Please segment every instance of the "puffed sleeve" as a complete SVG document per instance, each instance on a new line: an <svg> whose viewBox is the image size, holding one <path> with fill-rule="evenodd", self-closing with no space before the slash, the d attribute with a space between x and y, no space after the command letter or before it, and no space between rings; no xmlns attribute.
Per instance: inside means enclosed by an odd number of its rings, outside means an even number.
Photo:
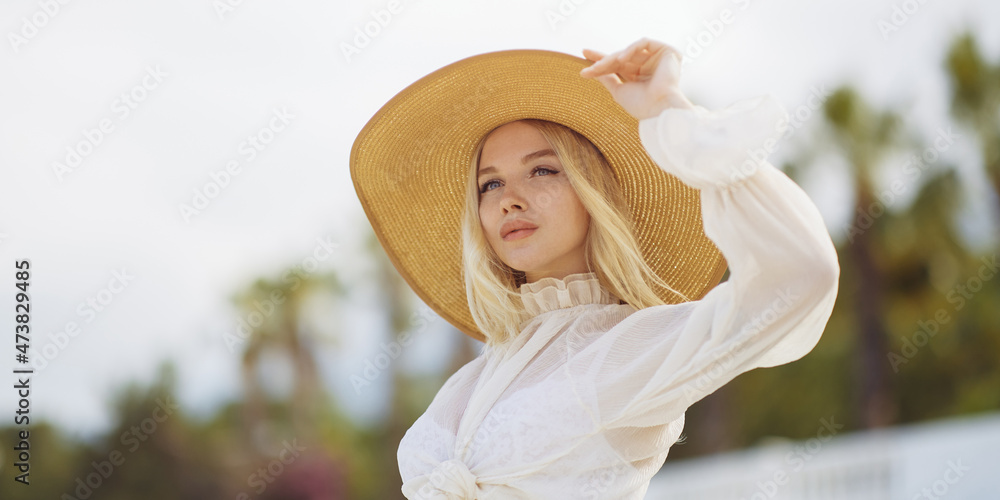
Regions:
<svg viewBox="0 0 1000 500"><path fill-rule="evenodd" d="M785 129L788 114L770 94L737 102L721 110L669 108L657 116L639 121L640 139L652 158L663 169L699 191L705 232L727 259L731 276L698 301L650 307L637 311L608 331L601 350L571 368L577 381L587 381L583 396L592 398L600 425L607 427L662 425L681 417L688 407L739 375L754 368L781 365L801 358L817 344L831 313L838 290L839 266L836 251L819 211L803 190L765 159Z"/></svg>

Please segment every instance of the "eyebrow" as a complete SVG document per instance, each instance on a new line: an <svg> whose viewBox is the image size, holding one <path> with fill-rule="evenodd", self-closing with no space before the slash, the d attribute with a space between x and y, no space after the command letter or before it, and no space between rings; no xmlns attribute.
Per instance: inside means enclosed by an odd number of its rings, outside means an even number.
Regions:
<svg viewBox="0 0 1000 500"><path fill-rule="evenodd" d="M521 164L525 164L534 159L547 156L556 156L554 151L551 149L543 149L524 155L521 160ZM492 166L488 166L488 167L481 169L477 172L477 177L491 172L495 172L496 168Z"/></svg>

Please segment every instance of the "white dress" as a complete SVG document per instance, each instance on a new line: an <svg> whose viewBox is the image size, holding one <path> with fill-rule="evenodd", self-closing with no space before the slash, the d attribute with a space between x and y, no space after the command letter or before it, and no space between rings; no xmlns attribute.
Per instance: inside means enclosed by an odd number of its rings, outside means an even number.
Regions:
<svg viewBox="0 0 1000 500"><path fill-rule="evenodd" d="M658 166L700 191L704 229L728 261L731 276L698 301L636 309L612 296L591 273L572 274L562 279L547 278L520 287L529 317L508 349L484 351L451 376L401 440L397 457L407 499L641 499L683 428L686 408L747 370L784 364L801 358L817 344L831 313L838 290L839 266L836 252L818 209L799 186L766 160L747 169L748 151L770 151L785 130L777 125L789 115L773 97L766 95L737 102L719 111L672 108L639 123L640 140Z"/></svg>

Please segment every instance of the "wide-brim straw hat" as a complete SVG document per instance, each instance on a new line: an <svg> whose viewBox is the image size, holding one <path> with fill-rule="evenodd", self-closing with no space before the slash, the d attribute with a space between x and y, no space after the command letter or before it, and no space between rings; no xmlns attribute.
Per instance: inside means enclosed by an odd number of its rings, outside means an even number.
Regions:
<svg viewBox="0 0 1000 500"><path fill-rule="evenodd" d="M458 329L479 341L486 341L470 314L462 271L461 217L465 202L467 177L475 147L480 139L496 127L515 120L531 118L551 121L567 126L589 139L609 162L620 185L635 224L636 236L646 262L666 283L693 300L700 299L721 280L727 265L720 251L704 233L699 192L662 170L648 155L639 139L637 119L626 112L599 81L582 77L578 72L592 62L567 54L543 50L505 50L468 57L430 73L399 92L368 121L355 140L350 157L350 170L357 195L378 239L397 270L425 304ZM659 295L669 305L683 300L667 290Z"/></svg>

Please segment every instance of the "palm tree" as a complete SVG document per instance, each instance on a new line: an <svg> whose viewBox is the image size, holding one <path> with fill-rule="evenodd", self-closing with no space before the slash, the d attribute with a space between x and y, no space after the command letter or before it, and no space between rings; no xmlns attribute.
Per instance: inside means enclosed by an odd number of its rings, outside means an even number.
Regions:
<svg viewBox="0 0 1000 500"><path fill-rule="evenodd" d="M954 41L946 58L945 65L952 84L951 112L954 117L971 128L976 133L980 140L985 171L1000 201L1000 64L992 65L985 61L978 48L975 37L970 33L965 33Z"/></svg>
<svg viewBox="0 0 1000 500"><path fill-rule="evenodd" d="M233 299L250 329L241 357L241 368L246 396L244 419L248 437L258 450L270 449L274 443L281 441L270 434L266 400L259 376L259 364L265 354L270 353L286 356L294 371L295 381L290 403L291 417L295 435L309 441L316 437L316 418L327 402L319 380L316 362L312 352L318 338L302 326L303 305L311 295L324 292L342 296L345 292L335 273L314 274L302 272L297 266L282 274L281 280L259 279Z"/></svg>
<svg viewBox="0 0 1000 500"><path fill-rule="evenodd" d="M885 361L885 354L888 350L887 331L884 320L886 286L883 265L885 261L875 234L884 229L886 205L877 197L874 181L876 170L889 151L902 142L902 120L893 112L877 112L868 107L854 90L848 87L842 87L834 92L824 104L824 113L831 128L834 143L852 167L855 197L852 223L848 228L844 266L853 271L852 279L844 281L855 284L856 289L844 291L853 295L859 341L856 345L856 374L860 391L856 418L861 426L866 428L888 426L896 420L896 411L891 392L888 366Z"/></svg>

